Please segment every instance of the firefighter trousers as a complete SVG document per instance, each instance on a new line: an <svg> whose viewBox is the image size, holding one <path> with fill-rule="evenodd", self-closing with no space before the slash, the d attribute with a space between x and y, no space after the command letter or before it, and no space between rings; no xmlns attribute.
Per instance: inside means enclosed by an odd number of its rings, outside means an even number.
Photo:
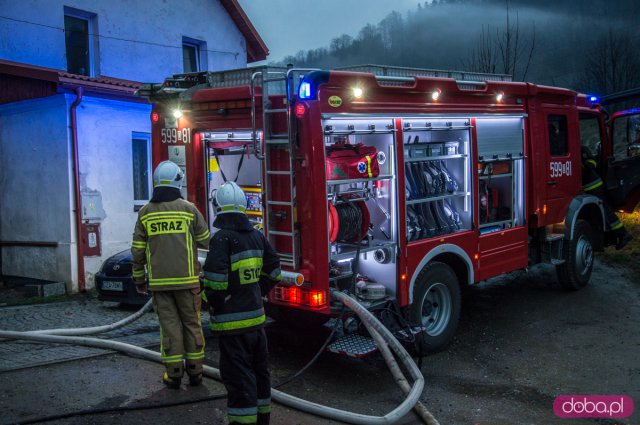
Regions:
<svg viewBox="0 0 640 425"><path fill-rule="evenodd" d="M612 231L618 236L620 236L626 233L626 230L613 209L607 204L604 190L602 185L594 189L586 191L587 194L593 195L599 198L603 201L603 210L605 214L605 219L607 223L608 229Z"/></svg>
<svg viewBox="0 0 640 425"><path fill-rule="evenodd" d="M161 345L161 356L169 378L181 379L184 372L184 363L186 363L187 375L192 376L202 375L204 358L204 339L201 324L201 301L199 288L187 289L160 291L153 291L153 302L154 308L158 315L160 325Z"/></svg>
<svg viewBox="0 0 640 425"><path fill-rule="evenodd" d="M268 368L268 353L266 332L261 328L250 332L234 335L223 335L219 336L220 356L220 372L222 380L228 394L228 416L229 424L252 424L265 425L269 424L270 410L270 374Z"/></svg>

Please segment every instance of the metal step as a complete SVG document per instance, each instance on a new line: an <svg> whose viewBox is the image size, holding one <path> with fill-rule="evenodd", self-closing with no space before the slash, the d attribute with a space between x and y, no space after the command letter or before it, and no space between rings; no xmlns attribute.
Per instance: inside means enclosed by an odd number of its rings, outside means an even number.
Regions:
<svg viewBox="0 0 640 425"><path fill-rule="evenodd" d="M280 264L281 266L292 267L292 269L295 265L295 263L291 260L287 260L281 259L280 262Z"/></svg>
<svg viewBox="0 0 640 425"><path fill-rule="evenodd" d="M325 348L327 351L351 357L362 358L377 351L378 349L372 338L356 334L349 334L338 339Z"/></svg>
<svg viewBox="0 0 640 425"><path fill-rule="evenodd" d="M267 140L266 139L264 143L267 145L281 145L288 146L289 144L288 138L273 138L273 134L272 136L272 139Z"/></svg>
<svg viewBox="0 0 640 425"><path fill-rule="evenodd" d="M564 239L564 236L566 235L559 233L551 233L546 235L546 242L553 242Z"/></svg>
<svg viewBox="0 0 640 425"><path fill-rule="evenodd" d="M272 235L288 236L292 236L291 237L295 235L296 234L292 232L274 231L269 231L269 234Z"/></svg>
<svg viewBox="0 0 640 425"><path fill-rule="evenodd" d="M268 113L284 113L288 111L288 109L286 108L281 108L277 109L267 109L263 112Z"/></svg>
<svg viewBox="0 0 640 425"><path fill-rule="evenodd" d="M291 173L291 171L276 171L268 170L267 169L266 174L273 175L290 175Z"/></svg>
<svg viewBox="0 0 640 425"><path fill-rule="evenodd" d="M294 203L290 202L280 201L267 201L267 204L270 205L275 205L290 206L294 206Z"/></svg>
<svg viewBox="0 0 640 425"><path fill-rule="evenodd" d="M567 262L563 259L559 259L551 258L550 263L550 264L558 266L557 265L565 264L563 263Z"/></svg>

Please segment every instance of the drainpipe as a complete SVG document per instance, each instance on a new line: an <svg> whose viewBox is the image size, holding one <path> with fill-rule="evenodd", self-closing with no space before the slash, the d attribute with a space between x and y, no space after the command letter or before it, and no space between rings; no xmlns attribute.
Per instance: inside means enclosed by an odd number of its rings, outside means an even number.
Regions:
<svg viewBox="0 0 640 425"><path fill-rule="evenodd" d="M79 292L86 292L84 257L82 242L82 227L80 183L79 158L78 153L77 118L76 110L82 99L83 91L82 87L75 87L76 98L70 108L71 132L74 175L75 205L75 221L77 237L77 251L78 273L78 286Z"/></svg>

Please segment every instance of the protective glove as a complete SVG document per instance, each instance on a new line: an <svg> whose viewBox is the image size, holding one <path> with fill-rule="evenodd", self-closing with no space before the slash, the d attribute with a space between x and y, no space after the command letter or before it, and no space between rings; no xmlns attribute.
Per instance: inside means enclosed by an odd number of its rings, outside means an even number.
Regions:
<svg viewBox="0 0 640 425"><path fill-rule="evenodd" d="M145 280L142 281L134 282L136 290L137 293L143 295L148 295L148 282Z"/></svg>

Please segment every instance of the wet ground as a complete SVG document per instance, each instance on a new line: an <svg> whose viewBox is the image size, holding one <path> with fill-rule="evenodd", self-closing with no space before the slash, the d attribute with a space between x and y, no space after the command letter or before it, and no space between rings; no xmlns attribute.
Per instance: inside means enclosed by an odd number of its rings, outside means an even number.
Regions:
<svg viewBox="0 0 640 425"><path fill-rule="evenodd" d="M537 267L527 273L518 272L471 289L465 296L459 330L449 350L424 358L422 367L426 382L422 399L441 424L640 424L640 282L630 281L624 269L598 263L590 285L581 291L568 293L559 289L552 267ZM60 413L125 406L156 406L151 409L77 416L47 423L66 424L121 424L125 423L168 424L174 423L207 424L224 423L225 400L219 399L161 408L170 402L192 400L221 395L224 389L219 383L206 378L204 387L194 388L183 385L179 391L165 389L160 381L161 366L117 353L0 372L0 423L12 423ZM280 390L320 403L365 414L383 414L394 408L403 398L378 354L359 360L326 353L303 375ZM295 330L276 323L268 328L274 382L278 382L304 365L323 343L327 329ZM553 416L553 399L560 394L626 394L635 400L636 408L632 418L566 420ZM291 410L275 403L272 424L328 424L337 423ZM0 354L7 347L0 362L6 364L12 356L28 355L39 344L0 342ZM207 363L217 365L216 339L208 338ZM0 308L0 322L6 329L8 312L19 317L15 307ZM93 306L85 310L102 309L114 314L114 304L105 303ZM412 412L398 423L409 424L420 423ZM140 327L148 332L140 334L148 343L150 316ZM45 309L54 307L41 306L33 320L46 318ZM121 331L119 338L140 338Z"/></svg>

